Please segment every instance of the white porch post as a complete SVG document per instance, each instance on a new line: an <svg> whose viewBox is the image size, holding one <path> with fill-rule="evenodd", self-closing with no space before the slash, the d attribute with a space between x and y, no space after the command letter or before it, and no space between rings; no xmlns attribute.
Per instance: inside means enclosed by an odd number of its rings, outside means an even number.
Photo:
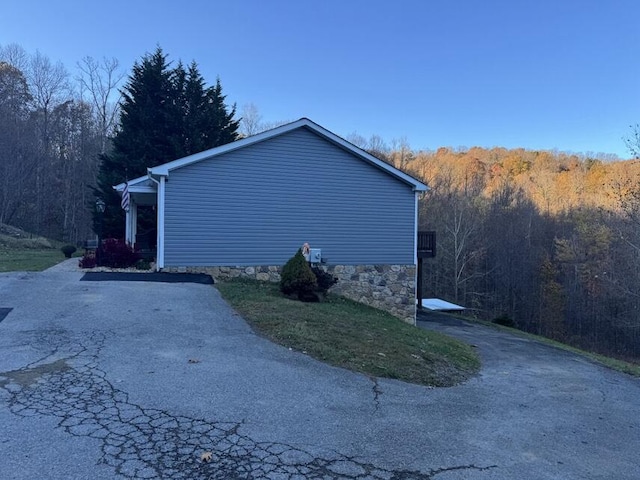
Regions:
<svg viewBox="0 0 640 480"><path fill-rule="evenodd" d="M131 237L130 244L132 248L135 247L137 232L137 205L135 202L131 202L130 209L129 213L131 217L130 233Z"/></svg>
<svg viewBox="0 0 640 480"><path fill-rule="evenodd" d="M165 198L165 183L166 177L161 175L158 183L157 200L157 264L156 266L158 270L164 268L164 244Z"/></svg>
<svg viewBox="0 0 640 480"><path fill-rule="evenodd" d="M133 248L135 244L137 225L137 205L132 201L130 201L129 209L126 213L125 228L125 242Z"/></svg>
<svg viewBox="0 0 640 480"><path fill-rule="evenodd" d="M126 211L125 212L125 243L129 245L131 245L131 218L130 220L131 214L130 209Z"/></svg>

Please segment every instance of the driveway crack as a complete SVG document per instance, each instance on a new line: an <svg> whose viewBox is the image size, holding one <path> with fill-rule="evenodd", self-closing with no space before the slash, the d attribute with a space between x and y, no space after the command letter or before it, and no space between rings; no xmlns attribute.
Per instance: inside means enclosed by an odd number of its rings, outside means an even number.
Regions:
<svg viewBox="0 0 640 480"><path fill-rule="evenodd" d="M372 388L374 405L374 413L377 413L380 407L380 401L379 397L383 392L380 388L377 377L371 376L369 378L373 384Z"/></svg>
<svg viewBox="0 0 640 480"><path fill-rule="evenodd" d="M107 336L100 332L80 335L74 338L50 332L39 332L38 336L42 346L48 350L49 363L40 361L9 372L0 372L0 389L5 391L9 410L16 415L26 417L52 417L58 420L58 427L71 436L92 438L99 441L101 454L98 462L111 467L116 475L131 479L148 479L197 480L233 478L238 479L305 478L368 480L431 480L438 474L455 470L485 470L494 467L456 466L428 471L391 468L346 455L336 450L319 450L281 442L257 441L245 432L245 422L219 421L177 414L163 409L146 407L133 402L127 392L118 389L109 381L106 372L100 368L99 355ZM379 409L379 397L382 393L376 378L372 377L375 410Z"/></svg>
<svg viewBox="0 0 640 480"><path fill-rule="evenodd" d="M464 470L485 471L495 468L497 468L497 465L492 465L483 467L477 466L474 463L469 465L463 465L450 467L446 467L433 470L430 471L429 474L432 478L440 474L449 472L454 471Z"/></svg>

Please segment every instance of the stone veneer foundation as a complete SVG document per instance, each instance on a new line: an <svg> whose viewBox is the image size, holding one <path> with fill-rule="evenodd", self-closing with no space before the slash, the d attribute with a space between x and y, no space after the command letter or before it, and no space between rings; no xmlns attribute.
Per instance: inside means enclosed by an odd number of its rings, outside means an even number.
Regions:
<svg viewBox="0 0 640 480"><path fill-rule="evenodd" d="M324 269L338 279L338 283L331 288L330 292L335 293L370 306L384 310L411 324L416 324L416 305L415 301L416 281L416 265L323 265ZM233 267L222 266L218 267L166 267L162 271L175 272L204 273L210 274L214 279L249 278L263 281L280 282L280 266Z"/></svg>

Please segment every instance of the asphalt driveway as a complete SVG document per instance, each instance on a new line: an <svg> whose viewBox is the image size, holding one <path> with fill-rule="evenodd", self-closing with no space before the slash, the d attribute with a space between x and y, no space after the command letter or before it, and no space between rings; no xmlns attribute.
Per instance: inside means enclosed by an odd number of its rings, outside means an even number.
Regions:
<svg viewBox="0 0 640 480"><path fill-rule="evenodd" d="M0 308L12 309L0 323L0 479L220 478L497 479L640 479L640 382L564 352L520 338L475 326L422 322L421 327L445 330L478 346L485 363L480 375L460 387L431 389L389 380L375 379L328 366L260 338L221 299L213 285L104 281L79 281L82 275L67 262L46 272L0 274ZM200 461L203 453L211 454L211 462Z"/></svg>

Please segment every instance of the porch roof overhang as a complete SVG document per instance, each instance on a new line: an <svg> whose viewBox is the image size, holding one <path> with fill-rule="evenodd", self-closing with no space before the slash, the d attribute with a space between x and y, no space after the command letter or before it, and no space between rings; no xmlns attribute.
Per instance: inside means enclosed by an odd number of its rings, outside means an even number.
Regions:
<svg viewBox="0 0 640 480"><path fill-rule="evenodd" d="M138 205L143 206L149 206L156 205L157 201L157 186L154 182L150 180L148 175L145 175L132 180L128 181L128 190L132 200ZM121 196L126 184L123 182L113 187Z"/></svg>

